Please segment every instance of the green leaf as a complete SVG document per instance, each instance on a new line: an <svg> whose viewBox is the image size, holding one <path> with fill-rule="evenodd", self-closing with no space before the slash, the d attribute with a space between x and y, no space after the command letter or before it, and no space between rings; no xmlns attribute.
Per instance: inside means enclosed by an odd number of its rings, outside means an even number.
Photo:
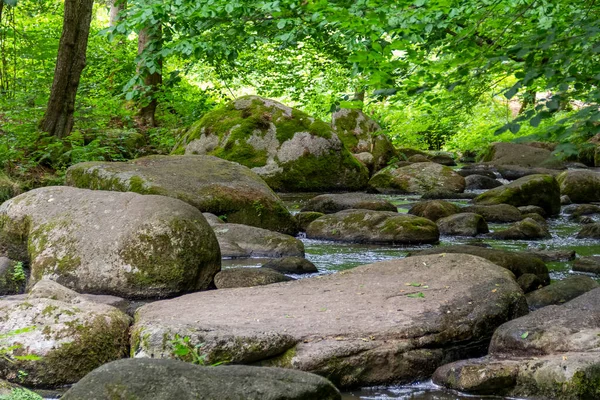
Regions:
<svg viewBox="0 0 600 400"><path fill-rule="evenodd" d="M529 332L527 331L525 332L521 335L522 340L523 339L525 339L529 336Z"/></svg>
<svg viewBox="0 0 600 400"><path fill-rule="evenodd" d="M423 298L426 296L421 292L417 292L419 293L411 293L406 295L407 297L412 298Z"/></svg>
<svg viewBox="0 0 600 400"><path fill-rule="evenodd" d="M277 24L277 28L279 29L283 29L286 25L287 21L284 19L280 20L279 20Z"/></svg>

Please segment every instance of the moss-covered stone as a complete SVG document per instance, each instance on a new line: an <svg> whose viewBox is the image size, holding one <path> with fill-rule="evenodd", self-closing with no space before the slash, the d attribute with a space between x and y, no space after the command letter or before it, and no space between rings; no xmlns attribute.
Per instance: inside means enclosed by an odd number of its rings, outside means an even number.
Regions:
<svg viewBox="0 0 600 400"><path fill-rule="evenodd" d="M489 190L480 195L474 199L474 203L481 205L508 204L516 207L533 205L541 207L549 215L557 215L560 211L560 188L558 183L555 178L549 175L543 175L537 174L523 177L504 186Z"/></svg>
<svg viewBox="0 0 600 400"><path fill-rule="evenodd" d="M398 168L392 166L385 168L373 176L369 182L369 187L373 190L382 193L415 193L422 194L435 189L442 189L458 193L464 192L465 186L465 179L450 168L436 163L426 162L421 163L417 163Z"/></svg>
<svg viewBox="0 0 600 400"><path fill-rule="evenodd" d="M566 171L557 176L557 180L560 186L561 195L567 195L573 203L587 203L600 201L600 173L586 170L572 170L570 171Z"/></svg>
<svg viewBox="0 0 600 400"><path fill-rule="evenodd" d="M365 187L369 171L352 156L329 125L298 110L287 107L275 101L254 96L244 96L220 109L207 114L186 133L182 140L180 149L186 147L185 154L213 155L231 161L237 162L254 170L275 190L286 191L354 190Z"/></svg>
<svg viewBox="0 0 600 400"><path fill-rule="evenodd" d="M441 218L447 217L460 212L460 207L452 203L442 200L432 200L428 201L418 202L409 209L408 213L410 214L429 219L434 222Z"/></svg>

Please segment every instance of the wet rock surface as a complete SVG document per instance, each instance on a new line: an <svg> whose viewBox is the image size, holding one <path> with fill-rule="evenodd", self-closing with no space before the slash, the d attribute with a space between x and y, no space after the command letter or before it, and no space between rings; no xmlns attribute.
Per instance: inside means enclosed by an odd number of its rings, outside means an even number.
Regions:
<svg viewBox="0 0 600 400"><path fill-rule="evenodd" d="M389 211L396 212L398 208L388 201L379 198L372 194L358 193L345 193L341 194L330 194L320 195L311 199L302 207L301 212L317 212L325 214L329 214L334 213L348 209L366 209L378 211Z"/></svg>

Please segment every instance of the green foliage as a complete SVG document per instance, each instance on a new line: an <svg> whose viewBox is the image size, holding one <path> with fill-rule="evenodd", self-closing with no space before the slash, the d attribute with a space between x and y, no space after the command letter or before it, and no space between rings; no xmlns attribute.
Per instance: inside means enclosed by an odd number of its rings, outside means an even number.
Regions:
<svg viewBox="0 0 600 400"><path fill-rule="evenodd" d="M23 388L15 388L7 395L1 395L0 400L44 400L41 396L33 392Z"/></svg>
<svg viewBox="0 0 600 400"><path fill-rule="evenodd" d="M203 366L217 366L226 362L219 362L211 364L208 364L207 358L207 354L202 353L202 349L205 344L201 343L194 345L192 344L189 336L182 337L176 333L174 337L169 343L172 349L171 354L176 358L184 361Z"/></svg>
<svg viewBox="0 0 600 400"><path fill-rule="evenodd" d="M31 332L37 328L34 326L27 327L13 330L6 333L0 334L0 358L1 358L8 362L13 363L17 360L20 361L35 361L41 359L40 357L31 354L24 356L13 355L14 351L23 348L21 344L17 343L10 345L6 344L6 339L13 338L21 334Z"/></svg>
<svg viewBox="0 0 600 400"><path fill-rule="evenodd" d="M14 267L12 273L12 280L16 283L21 283L25 282L26 278L24 267L22 262L17 262Z"/></svg>

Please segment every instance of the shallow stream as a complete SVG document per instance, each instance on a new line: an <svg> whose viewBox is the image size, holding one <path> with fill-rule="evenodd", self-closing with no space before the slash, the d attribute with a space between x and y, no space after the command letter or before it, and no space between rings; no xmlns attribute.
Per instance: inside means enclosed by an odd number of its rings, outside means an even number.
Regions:
<svg viewBox="0 0 600 400"><path fill-rule="evenodd" d="M412 246L383 246L313 240L301 238L305 245L306 258L315 264L320 272L316 274L297 276L290 276L301 278L317 275L329 274L366 264L386 260L405 257L408 252L433 247L432 245ZM550 239L522 241L512 240L496 240L482 236L474 238L441 237L438 246L444 246L477 242L487 244L494 248L519 251L525 251L529 249L552 250L575 250L578 256L600 255L600 242L596 240L584 240L575 238L581 227L580 224L570 221L566 215L562 214L555 218L548 219L548 226L552 236ZM371 400L406 399L427 400L498 399L508 399L504 397L494 397L470 396L440 388L429 382L415 384L382 388L369 388L344 394L344 400L356 399ZM378 195L397 205L399 212L406 213L413 203L420 201L420 196L408 195ZM305 201L319 194L317 193L279 195L293 213L298 212ZM547 262L553 280L559 280L571 273L571 262ZM238 260L223 260L223 268L238 266L259 267L267 261L263 259L240 259ZM507 228L508 224L489 224L490 231ZM469 200L448 200L458 205L466 205Z"/></svg>

